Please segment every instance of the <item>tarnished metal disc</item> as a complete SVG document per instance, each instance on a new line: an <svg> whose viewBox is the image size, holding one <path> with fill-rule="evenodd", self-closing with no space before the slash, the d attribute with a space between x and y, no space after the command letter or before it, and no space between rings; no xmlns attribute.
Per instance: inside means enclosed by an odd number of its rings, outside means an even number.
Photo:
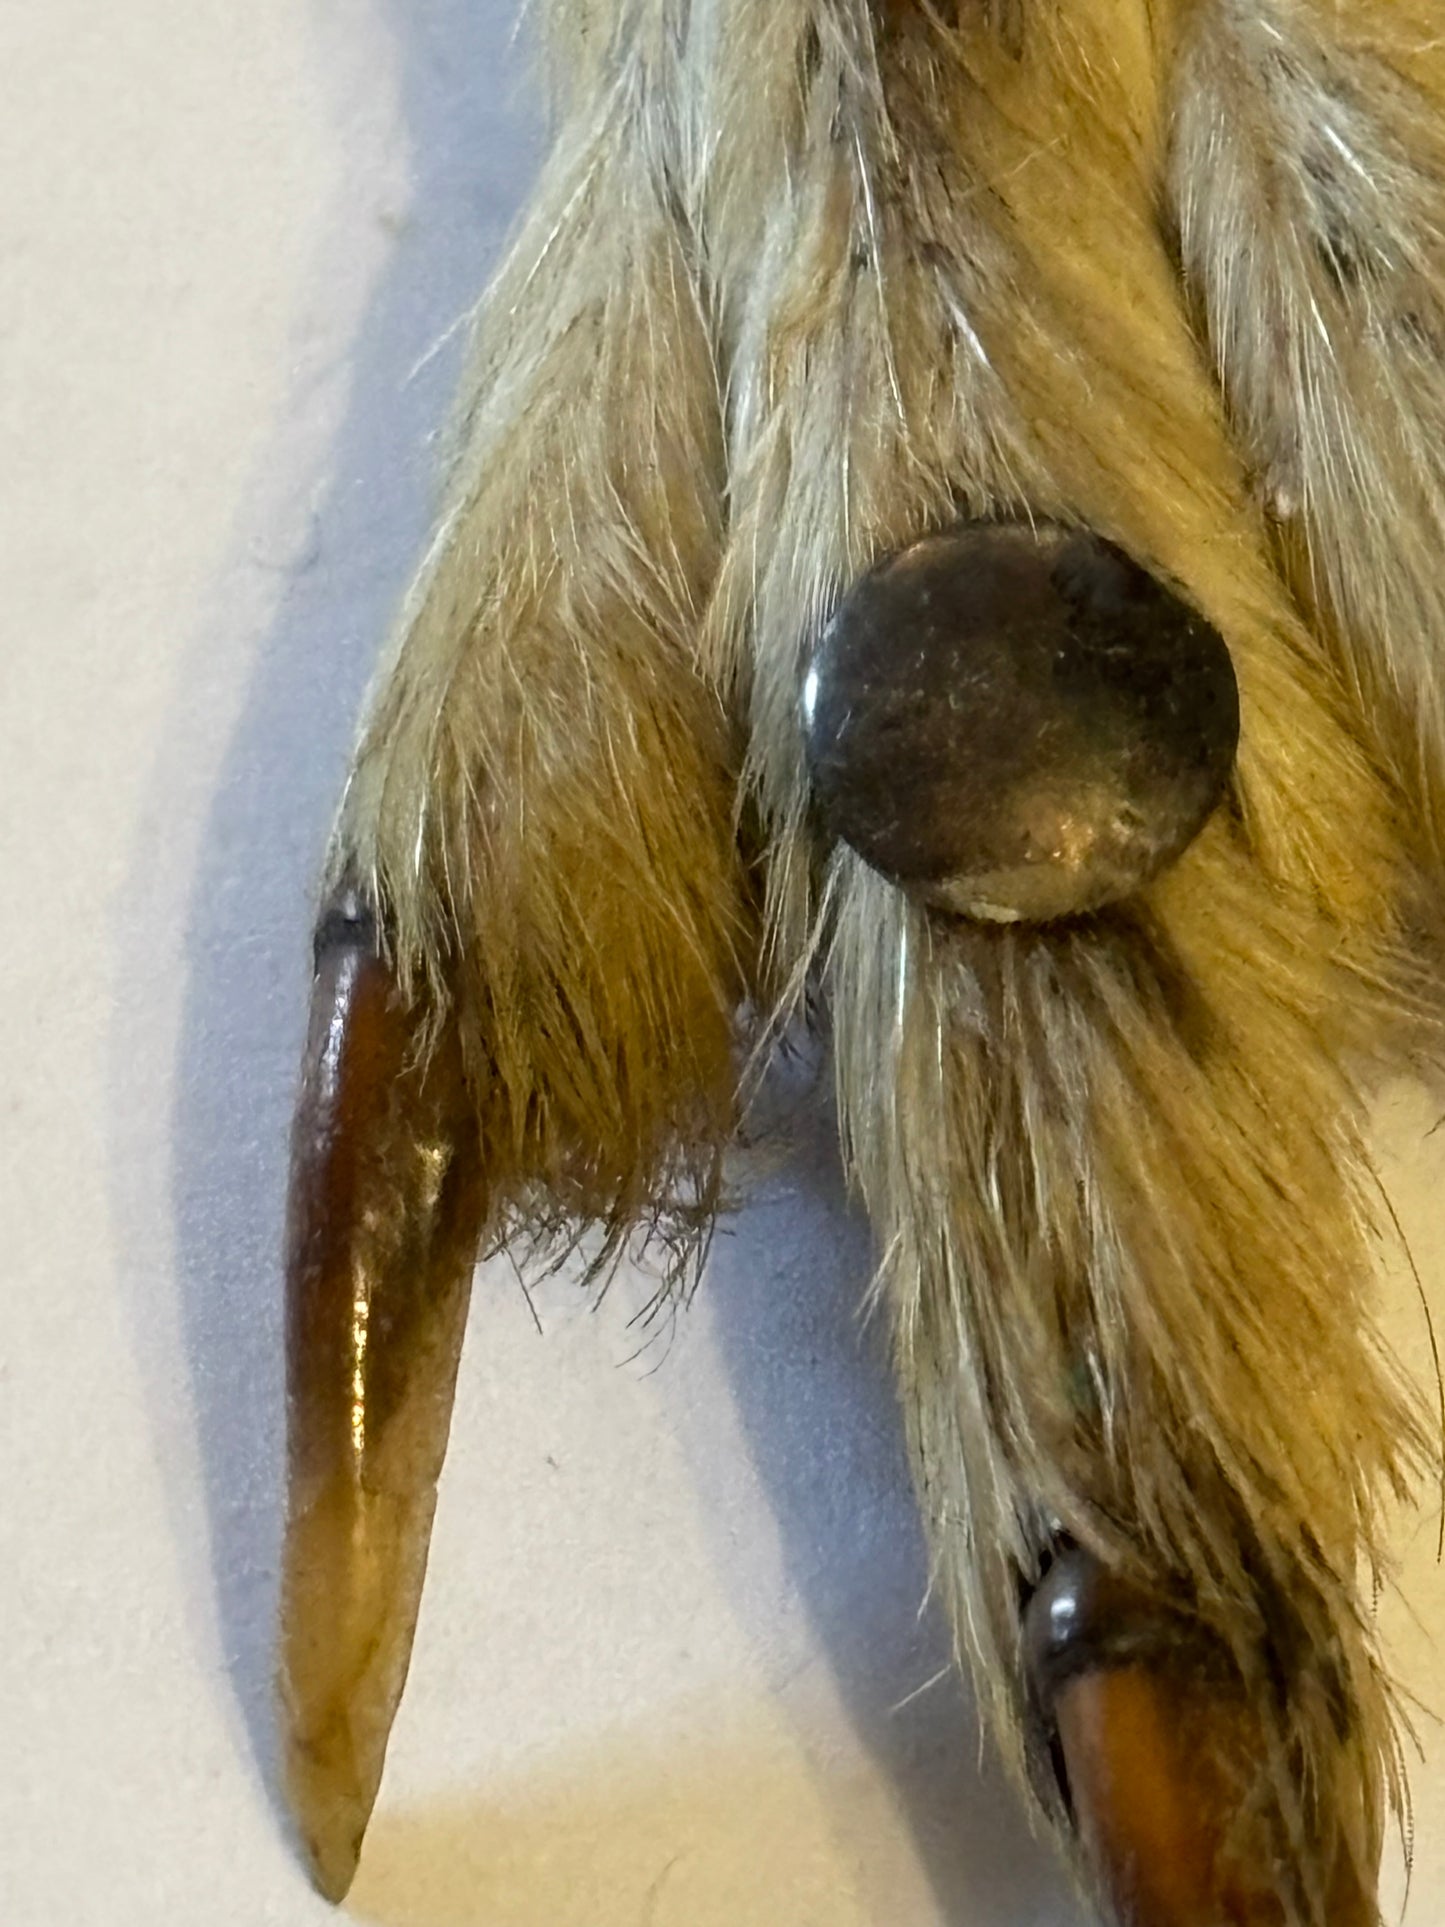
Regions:
<svg viewBox="0 0 1445 1927"><path fill-rule="evenodd" d="M942 908L991 921L1045 920L1087 912L1132 893L1176 859L1202 827L1228 785L1239 734L1238 694L1227 647L1208 621L1115 546L1092 534L1049 525L978 523L922 540L875 567L852 588L821 639L805 682L802 719L814 798L826 827L877 869Z"/></svg>

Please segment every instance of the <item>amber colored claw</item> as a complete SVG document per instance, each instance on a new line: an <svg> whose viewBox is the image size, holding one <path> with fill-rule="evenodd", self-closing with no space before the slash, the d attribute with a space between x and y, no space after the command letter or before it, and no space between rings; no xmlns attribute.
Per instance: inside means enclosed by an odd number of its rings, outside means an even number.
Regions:
<svg viewBox="0 0 1445 1927"><path fill-rule="evenodd" d="M1123 1927L1285 1927L1297 1917L1284 1898L1288 1883L1265 1856L1252 1863L1224 1852L1240 1764L1263 1744L1257 1724L1238 1703L1203 1703L1199 1693L1158 1668L1140 1665L1079 1675L1061 1695L1058 1710L1060 1738L1086 1849ZM1336 1856L1329 1887L1329 1927L1367 1927L1378 1918L1346 1855Z"/></svg>
<svg viewBox="0 0 1445 1927"><path fill-rule="evenodd" d="M448 1030L419 1065L417 1017L406 1009L380 951L374 917L349 894L325 911L318 927L310 1028L293 1138L287 1265L288 1504L283 1566L279 1676L287 1793L316 1885L332 1901L345 1897L380 1780L387 1742L409 1663L485 1201L477 1127L455 1037Z"/></svg>
<svg viewBox="0 0 1445 1927"><path fill-rule="evenodd" d="M1298 1872L1286 1863L1278 1820L1240 1829L1241 1798L1267 1745L1262 1721L1211 1651L1197 1624L1145 1597L1076 1549L1059 1559L1030 1606L1026 1643L1035 1690L1049 1715L1080 1840L1102 1895L1120 1927L1287 1927L1299 1917L1289 1897ZM1323 1848L1329 1927L1371 1927L1378 1913L1339 1837Z"/></svg>

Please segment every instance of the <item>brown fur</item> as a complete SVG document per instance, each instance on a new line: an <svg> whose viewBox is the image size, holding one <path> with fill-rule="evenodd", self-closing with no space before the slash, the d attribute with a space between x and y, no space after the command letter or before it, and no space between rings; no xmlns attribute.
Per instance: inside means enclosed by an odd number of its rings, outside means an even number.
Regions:
<svg viewBox="0 0 1445 1927"><path fill-rule="evenodd" d="M1422 1432L1368 1321L1373 1200L1357 1081L1418 1014L1414 915L1438 893L1442 849L1445 461L1445 56L1426 0L1083 0L996 8L829 0L558 0L547 21L560 134L531 215L483 312L448 510L358 757L333 864L370 878L409 985L460 1010L505 1228L565 1219L705 1221L734 1119L730 1020L746 988L778 1022L819 977L831 999L845 1156L875 1223L918 1479L944 1593L1009 1757L1037 1769L1019 1681L1017 1601L1060 1525L1109 1559L1186 1595L1276 1720L1261 1774L1303 1839L1338 1799L1366 1863L1398 1753L1359 1578L1377 1560L1376 1509L1421 1460ZM1097 529L1177 587L1226 637L1240 682L1244 729L1232 804L1142 900L1093 923L1028 931L940 925L812 828L796 709L805 654L836 598L876 556L961 514L1041 513ZM762 826L758 879L738 855L742 819Z"/></svg>

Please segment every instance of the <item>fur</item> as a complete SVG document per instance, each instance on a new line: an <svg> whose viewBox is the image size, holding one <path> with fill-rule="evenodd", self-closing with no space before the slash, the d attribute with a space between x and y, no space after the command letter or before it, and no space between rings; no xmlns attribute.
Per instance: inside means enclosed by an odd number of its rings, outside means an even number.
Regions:
<svg viewBox="0 0 1445 1927"><path fill-rule="evenodd" d="M554 0L543 24L559 133L529 217L480 315L445 514L368 723L334 843L333 871L369 878L408 988L460 1016L497 1202L497 1235L597 1220L617 1239L661 1214L685 1240L705 1230L737 1112L733 1015L745 999L776 1027L817 982L828 993L845 1158L873 1220L921 1500L943 1593L1001 1743L1048 1823L1069 1838L1020 1688L1018 1604L1058 1528L1191 1603L1275 1720L1261 1776L1302 1843L1341 1798L1362 1865L1399 1783L1399 1740L1363 1597L1382 1499L1405 1489L1428 1449L1416 1411L1369 1322L1374 1199L1359 1086L1421 1015L1421 915L1437 900L1445 841L1445 46L1429 0L878 0ZM815 832L796 716L806 651L840 594L876 556L965 514L1043 514L1095 528L1177 587L1226 637L1239 679L1244 727L1233 797L1172 872L1119 912L1035 930L943 925ZM1324 1896L1308 1891L1299 1919L1322 1927Z"/></svg>

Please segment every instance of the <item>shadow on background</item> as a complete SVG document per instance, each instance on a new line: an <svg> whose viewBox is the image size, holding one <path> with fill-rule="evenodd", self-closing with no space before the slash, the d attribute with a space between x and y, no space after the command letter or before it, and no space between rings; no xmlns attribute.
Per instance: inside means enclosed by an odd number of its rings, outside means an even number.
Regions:
<svg viewBox="0 0 1445 1927"><path fill-rule="evenodd" d="M768 1708L730 1705L698 1710L697 1727L724 1733L712 1744L669 1753L626 1738L575 1762L569 1771L500 1786L486 1799L446 1803L422 1812L379 1813L349 1912L376 1927L734 1927L863 1927L922 1918L916 1872L899 1862L898 1843L884 1869L891 1904L880 1912L867 1893L839 1878L855 1838L880 1837L876 1789L837 1774L822 1776L789 1745ZM995 1922L993 1914L956 1914L952 1918Z"/></svg>
<svg viewBox="0 0 1445 1927"><path fill-rule="evenodd" d="M907 1467L901 1416L887 1355L886 1319L860 1317L874 1258L865 1222L847 1206L826 1088L795 1115L789 1164L760 1188L754 1207L718 1243L704 1290L753 1459L777 1526L789 1579L801 1599L848 1719L892 1791L934 1895L940 1922L988 1922L990 1927L1055 1927L1075 1914L1051 1850L1033 1838L1020 1803L988 1743L980 1743L978 1717L951 1662L951 1643L943 1612L927 1595L928 1561ZM866 1865L858 1873L872 1900L871 1920L891 1922L888 1890ZM707 1452L699 1439L693 1458L706 1512ZM808 1682L778 1681L775 1689L784 1708ZM826 1760L819 1760L819 1797L831 1798ZM799 1737L806 1746L809 1722L800 1706ZM845 1838L850 1825L845 1809L837 1820Z"/></svg>
<svg viewBox="0 0 1445 1927"><path fill-rule="evenodd" d="M187 981L168 1138L181 1336L191 1385L147 1387L152 1402L190 1399L196 1416L216 1639L249 1745L268 1792L275 1799L272 1685L284 1426L280 1256L289 1120L305 1023L312 894L367 683L425 536L438 468L433 445L457 377L461 341L449 337L492 265L538 160L537 128L520 95L525 59L513 46L514 0L388 0L382 17L394 46L394 73L375 77L397 91L409 166L405 214L375 216L395 237L358 334L344 333L327 307L327 290L344 263L317 263L297 329L292 399L241 517L234 567L273 569L280 589L276 617L259 645L242 638L255 663L218 775L188 903L185 937ZM144 914L166 915L165 828L198 719L214 701L216 656L233 644L220 595L213 629L198 640L182 671L174 713L175 768L162 761L131 888ZM375 101L354 54L358 27L313 3L311 27L344 154L359 140L376 169ZM341 381L350 399L323 475L297 471L298 425L324 385ZM116 1036L117 1129L123 1143L156 1041L122 1016ZM135 1282L137 1321L159 1319L152 1275ZM348 203L335 226L356 234L357 210ZM145 956L124 958L124 970L145 972ZM181 1521L183 1557L196 1529Z"/></svg>

